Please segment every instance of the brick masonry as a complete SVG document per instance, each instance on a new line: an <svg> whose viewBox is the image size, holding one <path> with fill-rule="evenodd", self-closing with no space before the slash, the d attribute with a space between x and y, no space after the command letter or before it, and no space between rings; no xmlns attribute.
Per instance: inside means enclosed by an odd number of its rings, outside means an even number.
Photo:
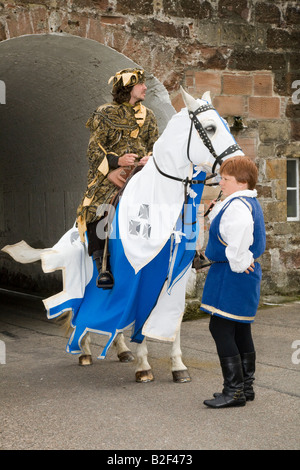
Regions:
<svg viewBox="0 0 300 470"><path fill-rule="evenodd" d="M256 161L260 173L258 189L265 215L268 235L268 246L262 261L264 272L263 290L265 294L300 294L299 228L300 222L286 222L286 158L300 158L300 95L297 91L300 87L300 72L299 31L300 8L296 1L222 0L207 1L199 0L70 0L66 2L59 0L17 0L0 2L0 41L23 35L61 32L92 39L115 49L153 73L166 86L175 109L179 110L183 105L179 91L180 83L196 98L209 89L216 108L232 125L234 116L242 116L245 128L235 133L236 139L248 155ZM212 191L206 191L205 203L213 196Z"/></svg>

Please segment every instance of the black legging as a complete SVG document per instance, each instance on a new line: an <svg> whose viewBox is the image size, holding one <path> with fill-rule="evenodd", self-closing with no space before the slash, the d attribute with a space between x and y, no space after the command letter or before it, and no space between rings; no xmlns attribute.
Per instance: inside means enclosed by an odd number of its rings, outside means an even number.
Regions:
<svg viewBox="0 0 300 470"><path fill-rule="evenodd" d="M253 342L250 323L243 323L230 320L213 315L211 316L209 328L216 345L219 357L232 357L240 354L254 352L254 344Z"/></svg>

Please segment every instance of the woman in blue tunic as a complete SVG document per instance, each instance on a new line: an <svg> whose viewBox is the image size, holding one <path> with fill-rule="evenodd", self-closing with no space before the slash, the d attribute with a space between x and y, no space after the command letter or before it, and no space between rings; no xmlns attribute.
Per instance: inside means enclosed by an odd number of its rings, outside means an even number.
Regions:
<svg viewBox="0 0 300 470"><path fill-rule="evenodd" d="M261 276L261 268L256 259L264 253L266 240L264 220L261 207L256 198L258 193L255 188L258 175L257 167L249 157L232 157L223 163L220 170L221 177L220 186L225 199L214 206L209 217L211 222L207 247L205 253L208 259L212 261L204 287L201 306L201 310L211 314L209 329L215 342L224 380L222 393L215 393L213 399L204 401L205 405L215 408L221 408L235 406L244 406L247 400L254 400L253 384L255 368L255 350L251 330L251 324L254 320L259 303Z"/></svg>

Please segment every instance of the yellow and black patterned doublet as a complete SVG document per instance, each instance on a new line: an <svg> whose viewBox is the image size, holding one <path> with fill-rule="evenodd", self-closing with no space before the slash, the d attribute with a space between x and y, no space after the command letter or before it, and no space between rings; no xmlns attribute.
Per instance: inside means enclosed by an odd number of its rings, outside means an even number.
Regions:
<svg viewBox="0 0 300 470"><path fill-rule="evenodd" d="M87 127L89 127L91 132L87 153L87 157L89 165L87 188L77 211L77 219L82 225L96 221L98 217L96 214L97 209L101 204L109 202L116 191L116 187L107 179L107 173L119 167L118 158L127 153L135 153L141 158L152 152L153 146L158 137L158 129L156 119L153 112L140 103L134 107L128 103L119 104L106 104L98 108L87 122Z"/></svg>

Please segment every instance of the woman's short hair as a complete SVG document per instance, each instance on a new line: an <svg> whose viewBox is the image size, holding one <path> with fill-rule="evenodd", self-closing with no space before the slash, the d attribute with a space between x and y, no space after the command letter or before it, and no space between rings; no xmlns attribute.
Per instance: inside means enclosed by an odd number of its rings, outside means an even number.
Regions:
<svg viewBox="0 0 300 470"><path fill-rule="evenodd" d="M250 190L254 189L257 183L258 177L258 171L257 167L253 161L249 157L245 156L236 156L225 160L222 164L220 170L220 174L226 174L230 176L234 176L238 182L243 183L247 183Z"/></svg>

